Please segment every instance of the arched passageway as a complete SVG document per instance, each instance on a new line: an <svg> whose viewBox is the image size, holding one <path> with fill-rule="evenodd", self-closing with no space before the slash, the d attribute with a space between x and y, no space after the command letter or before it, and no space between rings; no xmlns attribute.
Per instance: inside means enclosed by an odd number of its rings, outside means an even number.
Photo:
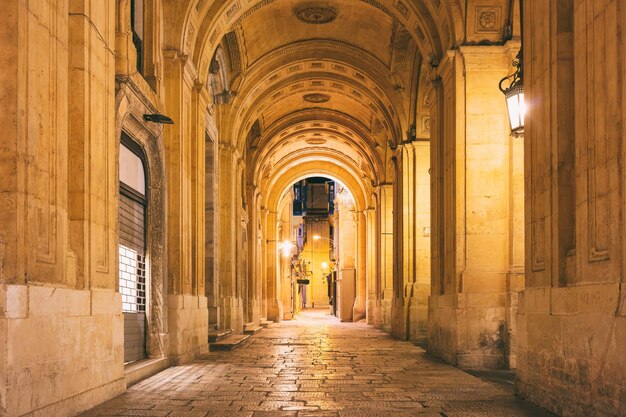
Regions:
<svg viewBox="0 0 626 417"><path fill-rule="evenodd" d="M384 417L434 416L477 413L515 417L549 417L554 415L515 397L510 391L434 359L417 346L391 338L387 334L363 323L343 323L323 310L304 310L295 320L282 322L254 336L246 347L227 352L210 352L191 364L171 368L130 388L126 394L85 413L82 417L97 415L120 415L136 413L177 413L185 415L225 416L231 414L256 415L316 415L351 416L372 415ZM454 379L454 388L449 384Z"/></svg>
<svg viewBox="0 0 626 417"><path fill-rule="evenodd" d="M133 383L170 366L188 363L228 336L242 343L265 326L271 336L299 326L282 320L295 316L298 297L293 280L293 263L282 259L279 244L294 239L294 183L313 177L326 177L350 193L334 189L337 228L335 314L347 324L332 323L356 338L383 340L379 329L408 344L385 339L384 344L414 354L409 341L450 364L467 369L518 369L518 394L563 415L623 415L626 367L621 352L624 329L624 224L623 68L617 57L624 44L625 9L618 0L382 0L114 0L6 0L0 17L2 134L0 156L0 415L73 415L125 391ZM528 110L524 136L512 135L499 81L512 71L519 50ZM417 370L411 368L394 377L413 383ZM452 370L425 362L444 375ZM140 331L130 333L130 318Z"/></svg>

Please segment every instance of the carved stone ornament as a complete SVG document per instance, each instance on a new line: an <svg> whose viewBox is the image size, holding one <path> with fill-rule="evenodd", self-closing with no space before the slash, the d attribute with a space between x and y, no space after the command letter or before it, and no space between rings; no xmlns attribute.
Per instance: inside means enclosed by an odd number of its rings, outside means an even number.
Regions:
<svg viewBox="0 0 626 417"><path fill-rule="evenodd" d="M496 15L495 11L486 11L482 12L479 18L479 24L481 29L486 30L493 30L496 26Z"/></svg>
<svg viewBox="0 0 626 417"><path fill-rule="evenodd" d="M327 142L328 141L324 138L309 138L305 140L306 143L312 145L321 145Z"/></svg>
<svg viewBox="0 0 626 417"><path fill-rule="evenodd" d="M483 33L488 32L497 33L500 28L501 13L501 9L496 7L476 7L476 25L475 29L477 33Z"/></svg>
<svg viewBox="0 0 626 417"><path fill-rule="evenodd" d="M326 24L331 22L335 20L337 16L337 12L334 8L315 6L307 7L296 10L295 13L298 19L303 22L309 24Z"/></svg>
<svg viewBox="0 0 626 417"><path fill-rule="evenodd" d="M324 103L329 101L330 100L330 96L326 94L318 93L310 93L312 94L307 94L303 96L303 99L308 102L315 103Z"/></svg>

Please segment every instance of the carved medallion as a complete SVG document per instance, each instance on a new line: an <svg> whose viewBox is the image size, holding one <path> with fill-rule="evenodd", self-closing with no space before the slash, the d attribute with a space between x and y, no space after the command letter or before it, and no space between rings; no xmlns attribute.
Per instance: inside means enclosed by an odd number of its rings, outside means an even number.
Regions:
<svg viewBox="0 0 626 417"><path fill-rule="evenodd" d="M321 145L327 142L327 140L323 138L309 138L305 140L306 143L312 145Z"/></svg>
<svg viewBox="0 0 626 417"><path fill-rule="evenodd" d="M329 101L330 100L330 96L326 94L318 93L310 93L312 94L307 94L303 96L303 99L308 102L315 103L324 103Z"/></svg>
<svg viewBox="0 0 626 417"><path fill-rule="evenodd" d="M423 116L422 118L421 129L422 133L430 133L431 127L431 120L429 116Z"/></svg>
<svg viewBox="0 0 626 417"><path fill-rule="evenodd" d="M496 24L496 13L493 11L485 11L480 15L479 22L481 29L486 30L492 30L495 28Z"/></svg>
<svg viewBox="0 0 626 417"><path fill-rule="evenodd" d="M324 24L329 23L335 20L337 16L337 12L334 8L314 6L300 9L295 11L297 18L301 21L308 24Z"/></svg>
<svg viewBox="0 0 626 417"><path fill-rule="evenodd" d="M500 8L494 7L476 7L476 25L475 29L477 33L483 33L488 32L497 33L500 27L501 13Z"/></svg>

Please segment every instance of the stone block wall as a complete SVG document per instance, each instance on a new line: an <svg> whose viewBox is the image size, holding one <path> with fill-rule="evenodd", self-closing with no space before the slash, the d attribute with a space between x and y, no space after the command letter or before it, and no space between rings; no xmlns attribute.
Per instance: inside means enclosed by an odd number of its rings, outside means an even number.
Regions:
<svg viewBox="0 0 626 417"><path fill-rule="evenodd" d="M113 136L114 106L113 3L96 1L74 2L41 0L36 2L4 1L0 24L0 45L3 50L0 77L0 121L3 127L0 141L0 346L0 415L72 415L123 392L123 326L120 296L115 292L117 275L116 218L116 160Z"/></svg>
<svg viewBox="0 0 626 417"><path fill-rule="evenodd" d="M70 416L119 394L126 389L123 368L123 324L120 295L112 290L75 290L60 288L19 285L1 285L0 290L0 327L3 332L1 353L4 388L2 398L2 409L8 415L23 415L31 412L40 416Z"/></svg>
<svg viewBox="0 0 626 417"><path fill-rule="evenodd" d="M522 191L519 186L521 180L512 174L512 170L521 165L523 154L511 146L504 99L497 85L510 66L511 45L501 46L464 46L448 55L436 70L439 78L434 87L431 119L437 121L431 126L432 272L432 289L429 305L429 328L428 351L463 368L508 368L508 333L513 324L507 309L510 288L507 284L507 278L518 260L514 255L524 236L514 226L521 210L515 199Z"/></svg>
<svg viewBox="0 0 626 417"><path fill-rule="evenodd" d="M202 296L180 295L168 295L168 314L171 348L170 352L173 363L178 364L190 361L198 354L208 351L208 317L207 298Z"/></svg>
<svg viewBox="0 0 626 417"><path fill-rule="evenodd" d="M524 40L526 101L529 105L524 138L525 147L526 219L526 288L519 299L518 332L518 389L521 396L564 416L623 416L626 409L626 362L624 352L626 325L624 268L625 188L623 163L625 156L624 112L626 108L623 79L626 73L619 62L625 43L623 28L626 23L626 15L621 1L558 1L526 0L524 4L525 29Z"/></svg>

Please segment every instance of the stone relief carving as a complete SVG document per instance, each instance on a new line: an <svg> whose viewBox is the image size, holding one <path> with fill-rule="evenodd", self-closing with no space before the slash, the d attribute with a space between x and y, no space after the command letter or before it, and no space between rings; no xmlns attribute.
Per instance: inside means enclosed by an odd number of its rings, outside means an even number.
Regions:
<svg viewBox="0 0 626 417"><path fill-rule="evenodd" d="M331 22L335 20L337 16L337 12L334 8L318 6L312 6L299 9L295 10L296 17L301 21L308 24L326 24Z"/></svg>
<svg viewBox="0 0 626 417"><path fill-rule="evenodd" d="M241 72L243 69L242 58L237 32L234 30L225 34L225 41L228 48L229 53L231 62L231 66L234 72Z"/></svg>
<svg viewBox="0 0 626 417"><path fill-rule="evenodd" d="M226 19L229 20L241 9L241 5L239 1L235 1L226 12Z"/></svg>
<svg viewBox="0 0 626 417"><path fill-rule="evenodd" d="M476 7L476 18L475 31L478 33L491 33L498 32L500 27L501 13L501 9L497 7Z"/></svg>
<svg viewBox="0 0 626 417"><path fill-rule="evenodd" d="M429 116L423 116L421 120L421 129L422 133L430 133L431 127L431 120Z"/></svg>
<svg viewBox="0 0 626 417"><path fill-rule="evenodd" d="M404 26L400 25L394 37L393 48L393 64L392 68L394 72L399 71L403 71L407 70L407 66L409 58L410 43L412 39L412 36Z"/></svg>
<svg viewBox="0 0 626 417"><path fill-rule="evenodd" d="M408 18L409 11L407 7L403 2L399 1L398 0L395 4L396 9L406 18Z"/></svg>
<svg viewBox="0 0 626 417"><path fill-rule="evenodd" d="M303 99L308 102L315 103L324 103L329 101L330 100L330 96L326 94L318 93L310 93L312 94L307 94L303 96Z"/></svg>
<svg viewBox="0 0 626 417"><path fill-rule="evenodd" d="M189 24L188 28L187 28L185 45L187 50L189 50L191 46L192 40L195 33L195 29L193 25Z"/></svg>
<svg viewBox="0 0 626 417"><path fill-rule="evenodd" d="M306 143L312 145L321 145L326 143L328 141L324 138L309 138L305 140Z"/></svg>
<svg viewBox="0 0 626 417"><path fill-rule="evenodd" d="M417 36L421 42L425 42L426 41L426 37L423 31L417 22L416 22L413 28Z"/></svg>
<svg viewBox="0 0 626 417"><path fill-rule="evenodd" d="M213 45L216 42L220 29L219 25L213 32L210 37L209 42L209 43Z"/></svg>

